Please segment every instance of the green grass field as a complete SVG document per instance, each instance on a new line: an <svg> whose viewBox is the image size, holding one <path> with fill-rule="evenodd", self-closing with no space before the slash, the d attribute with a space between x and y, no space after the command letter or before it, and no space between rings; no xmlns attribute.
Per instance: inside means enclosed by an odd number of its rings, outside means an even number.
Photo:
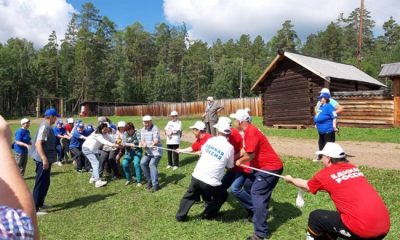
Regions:
<svg viewBox="0 0 400 240"><path fill-rule="evenodd" d="M89 183L89 173L76 173L71 164L67 164L62 167L53 166L51 184L45 204L53 206L49 210L50 214L39 217L39 225L42 239L245 239L253 230L251 224L244 221L245 211L233 197L229 196L228 201L222 206L222 216L216 220L210 221L202 220L198 217L202 210L202 204L195 204L189 214L189 221L182 223L177 223L174 218L180 199L186 190L190 180L190 176L197 159L189 155L181 155L181 166L176 172L166 168L166 154L159 164L159 176L162 189L155 193L151 193L142 188L138 188L134 185L124 186L125 180L121 179L111 182L105 187L97 189ZM309 194L305 196L306 205L301 210L295 206L296 188L280 180L273 194L268 221L272 234L272 239L304 239L308 215L313 209L335 209L327 194L320 193L315 196ZM399 199L400 179L399 171L389 170L384 170L362 167L361 169L380 194L386 203L391 215L392 228L386 239L399 239L400 233L400 203ZM322 166L303 159L283 156L285 167L284 174L289 174L296 177L309 178ZM34 183L34 162L30 159L25 178L31 190ZM137 127L141 127L140 119L129 117L118 118L114 117L113 121L121 119L133 121ZM162 129L167 120L155 118L155 123ZM184 129L193 123L195 119L183 120ZM38 125L33 124L31 131L33 136ZM85 119L85 123L95 122L95 118ZM13 131L19 126L13 125ZM386 135L380 131L378 135ZM267 129L268 135L271 129Z"/></svg>

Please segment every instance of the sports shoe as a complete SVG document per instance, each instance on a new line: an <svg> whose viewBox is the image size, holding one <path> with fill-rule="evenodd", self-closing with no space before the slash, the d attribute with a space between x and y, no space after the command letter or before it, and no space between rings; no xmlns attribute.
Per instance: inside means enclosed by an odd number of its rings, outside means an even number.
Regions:
<svg viewBox="0 0 400 240"><path fill-rule="evenodd" d="M312 161L316 163L321 162L322 162L321 159L313 159Z"/></svg>
<svg viewBox="0 0 400 240"><path fill-rule="evenodd" d="M64 165L59 161L57 161L56 164L57 166L62 167Z"/></svg>
<svg viewBox="0 0 400 240"><path fill-rule="evenodd" d="M125 184L125 186L129 185L133 182L131 181L126 181Z"/></svg>
<svg viewBox="0 0 400 240"><path fill-rule="evenodd" d="M142 187L142 184L141 183L137 183L136 187Z"/></svg>
<svg viewBox="0 0 400 240"><path fill-rule="evenodd" d="M171 165L167 165L166 169L170 169L172 166Z"/></svg>
<svg viewBox="0 0 400 240"><path fill-rule="evenodd" d="M48 205L42 204L44 205L43 206L39 207L39 210L52 208L50 207L52 206Z"/></svg>
<svg viewBox="0 0 400 240"><path fill-rule="evenodd" d="M158 185L153 186L150 190L150 192L154 193L155 192L161 189L160 188Z"/></svg>
<svg viewBox="0 0 400 240"><path fill-rule="evenodd" d="M173 170L177 170L178 168L178 166L174 166L173 169Z"/></svg>
<svg viewBox="0 0 400 240"><path fill-rule="evenodd" d="M262 238L264 237L261 237L257 236L254 232L254 234L248 237L247 236L247 240L257 240L266 239L270 239L271 235L271 234L268 233L266 237Z"/></svg>
<svg viewBox="0 0 400 240"><path fill-rule="evenodd" d="M152 189L152 184L151 183L147 183L146 188L148 190Z"/></svg>
<svg viewBox="0 0 400 240"><path fill-rule="evenodd" d="M40 210L36 212L37 217L38 216L42 216L48 214L48 212L42 211Z"/></svg>
<svg viewBox="0 0 400 240"><path fill-rule="evenodd" d="M107 181L106 181L99 180L95 182L95 187L98 188L103 186L107 184Z"/></svg>
<svg viewBox="0 0 400 240"><path fill-rule="evenodd" d="M96 182L94 178L92 176L89 180L90 185L91 184Z"/></svg>

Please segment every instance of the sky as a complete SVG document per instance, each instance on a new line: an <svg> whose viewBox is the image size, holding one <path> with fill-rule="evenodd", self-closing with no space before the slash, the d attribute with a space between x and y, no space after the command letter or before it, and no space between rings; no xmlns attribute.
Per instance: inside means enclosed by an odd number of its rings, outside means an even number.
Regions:
<svg viewBox="0 0 400 240"><path fill-rule="evenodd" d="M359 0L234 0L0 0L0 42L4 43L10 38L14 37L25 38L34 43L37 48L46 44L48 37L52 30L56 31L58 39L62 39L72 14L79 12L83 3L92 2L100 11L100 15L106 16L118 25L120 30L136 22L140 22L148 32L153 32L156 25L163 22L173 26L185 23L188 28L189 36L192 40L201 40L212 44L218 37L224 41L231 39L239 39L241 34L249 34L253 38L260 34L266 42L272 38L281 27L282 23L286 20L291 20L295 30L300 38L304 41L309 34L324 30L329 23L336 20L341 12L346 16L361 4ZM365 0L365 8L371 12L372 19L377 23L374 32L375 36L383 34L382 24L392 16L400 24L400 0Z"/></svg>

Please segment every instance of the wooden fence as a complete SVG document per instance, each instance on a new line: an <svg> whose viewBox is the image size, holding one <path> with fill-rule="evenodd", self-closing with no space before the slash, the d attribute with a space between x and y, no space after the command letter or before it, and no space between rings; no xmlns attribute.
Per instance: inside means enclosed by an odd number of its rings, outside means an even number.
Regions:
<svg viewBox="0 0 400 240"><path fill-rule="evenodd" d="M195 102L177 103L163 102L159 102L151 104L146 105L128 106L120 106L114 107L114 115L121 116L141 116L145 115L158 116L169 116L170 112L174 110L178 112L180 116L199 115L203 114L205 110L206 102L204 101L199 101ZM235 99L220 99L215 101L224 106L224 108L219 115L223 116L227 116L232 113L241 108L250 108L252 116L262 116L261 97L247 97L249 98Z"/></svg>
<svg viewBox="0 0 400 240"><path fill-rule="evenodd" d="M339 115L338 121L341 126L366 127L392 127L396 125L395 99L391 96L385 95L379 96L333 96L344 107L344 111Z"/></svg>

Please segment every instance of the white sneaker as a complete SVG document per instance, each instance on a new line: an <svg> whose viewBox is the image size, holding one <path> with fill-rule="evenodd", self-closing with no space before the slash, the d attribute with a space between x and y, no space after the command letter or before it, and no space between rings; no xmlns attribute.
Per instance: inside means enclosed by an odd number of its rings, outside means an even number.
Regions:
<svg viewBox="0 0 400 240"><path fill-rule="evenodd" d="M64 165L59 161L57 161L56 164L57 166L62 167Z"/></svg>
<svg viewBox="0 0 400 240"><path fill-rule="evenodd" d="M170 169L172 166L171 165L167 165L166 169Z"/></svg>
<svg viewBox="0 0 400 240"><path fill-rule="evenodd" d="M89 180L89 183L92 184L96 182L94 178L92 176Z"/></svg>
<svg viewBox="0 0 400 240"><path fill-rule="evenodd" d="M142 187L142 184L141 183L137 183L136 187Z"/></svg>
<svg viewBox="0 0 400 240"><path fill-rule="evenodd" d="M301 208L304 207L305 202L304 199L304 191L301 189L299 189L296 199L296 206Z"/></svg>
<svg viewBox="0 0 400 240"><path fill-rule="evenodd" d="M131 181L126 181L125 184L125 186L129 185L133 182Z"/></svg>
<svg viewBox="0 0 400 240"><path fill-rule="evenodd" d="M178 166L174 166L173 169L173 170L177 170L178 168Z"/></svg>
<svg viewBox="0 0 400 240"><path fill-rule="evenodd" d="M107 184L107 181L106 181L99 180L95 182L95 187L98 188L103 186Z"/></svg>
<svg viewBox="0 0 400 240"><path fill-rule="evenodd" d="M48 212L42 211L37 211L36 214L38 216L42 216L48 214Z"/></svg>

